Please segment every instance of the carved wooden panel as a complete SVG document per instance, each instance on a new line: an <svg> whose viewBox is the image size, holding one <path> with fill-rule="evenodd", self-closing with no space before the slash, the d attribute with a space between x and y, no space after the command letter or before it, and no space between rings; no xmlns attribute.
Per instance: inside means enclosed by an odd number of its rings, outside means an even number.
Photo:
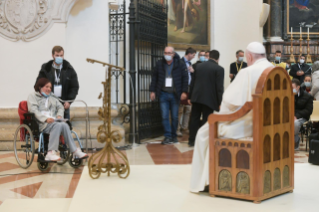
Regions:
<svg viewBox="0 0 319 212"><path fill-rule="evenodd" d="M264 163L267 163L271 161L271 139L269 135L266 135L265 139L264 137L263 150L263 155Z"/></svg>
<svg viewBox="0 0 319 212"><path fill-rule="evenodd" d="M280 159L280 136L278 133L274 136L273 147L273 161L281 160Z"/></svg>
<svg viewBox="0 0 319 212"><path fill-rule="evenodd" d="M283 81L283 90L287 90L287 80L285 78Z"/></svg>
<svg viewBox="0 0 319 212"><path fill-rule="evenodd" d="M289 180L290 180L289 175L290 177L289 172L289 167L287 165L284 167L283 174L283 187L286 187L290 185Z"/></svg>
<svg viewBox="0 0 319 212"><path fill-rule="evenodd" d="M271 174L269 170L267 170L264 175L264 180L263 193L265 194L271 192Z"/></svg>
<svg viewBox="0 0 319 212"><path fill-rule="evenodd" d="M219 178L218 183L219 181L218 188L220 190L227 191L231 191L232 184L231 173L227 170L222 170L219 174Z"/></svg>
<svg viewBox="0 0 319 212"><path fill-rule="evenodd" d="M271 86L272 82L271 84L271 79L268 79L267 84L267 90L271 90Z"/></svg>
<svg viewBox="0 0 319 212"><path fill-rule="evenodd" d="M276 74L274 80L274 90L280 90L280 83L281 83L280 79L280 75L278 74Z"/></svg>
<svg viewBox="0 0 319 212"><path fill-rule="evenodd" d="M273 114L273 123L276 124L280 124L280 113L281 115L280 111L281 113L280 108L280 100L277 96L277 99L276 97L274 101Z"/></svg>
<svg viewBox="0 0 319 212"><path fill-rule="evenodd" d="M240 172L237 174L236 181L236 192L239 193L246 194L250 194L250 180L249 175L245 172Z"/></svg>
<svg viewBox="0 0 319 212"><path fill-rule="evenodd" d="M242 150L238 151L238 152L236 156L236 168L249 169L249 155L245 150Z"/></svg>
<svg viewBox="0 0 319 212"><path fill-rule="evenodd" d="M220 150L219 155L219 166L224 167L231 167L231 154L229 150L225 148L224 148Z"/></svg>
<svg viewBox="0 0 319 212"><path fill-rule="evenodd" d="M273 184L274 182L273 186L273 190L277 190L281 188L281 176L280 169L278 168L276 168L274 172L274 177Z"/></svg>
<svg viewBox="0 0 319 212"><path fill-rule="evenodd" d="M289 121L289 107L290 109L289 105L289 101L288 97L285 97L283 101L283 123L288 123Z"/></svg>
<svg viewBox="0 0 319 212"><path fill-rule="evenodd" d="M283 138L283 159L288 158L289 156L289 136L288 132L285 132Z"/></svg>
<svg viewBox="0 0 319 212"><path fill-rule="evenodd" d="M264 109L264 117L263 122L264 124L262 125L267 126L271 124L271 104L269 99L267 98L264 102L264 106L263 111Z"/></svg>

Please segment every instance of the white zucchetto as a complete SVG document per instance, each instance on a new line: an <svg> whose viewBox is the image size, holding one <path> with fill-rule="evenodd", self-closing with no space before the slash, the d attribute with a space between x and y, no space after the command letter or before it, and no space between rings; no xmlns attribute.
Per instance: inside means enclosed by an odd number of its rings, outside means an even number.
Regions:
<svg viewBox="0 0 319 212"><path fill-rule="evenodd" d="M251 42L247 47L246 49L250 52L252 53L259 54L266 54L265 47L259 42Z"/></svg>

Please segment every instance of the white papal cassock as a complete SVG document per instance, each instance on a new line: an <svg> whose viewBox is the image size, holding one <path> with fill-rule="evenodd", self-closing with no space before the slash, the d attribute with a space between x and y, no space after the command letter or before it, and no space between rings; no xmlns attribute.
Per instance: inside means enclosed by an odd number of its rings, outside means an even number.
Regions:
<svg viewBox="0 0 319 212"><path fill-rule="evenodd" d="M265 58L258 60L252 65L240 71L233 82L227 88L224 93L219 114L226 114L233 113L244 105L248 101L252 101L252 94L254 94L258 80L264 70L269 67L273 67L273 65ZM198 192L204 190L205 186L209 184L209 125L207 122L199 129L196 137L192 164L191 183L190 188L191 192ZM253 131L252 123L253 113L251 111L243 117L233 122L223 122L218 124L218 136L233 139L238 139L248 137L252 137Z"/></svg>

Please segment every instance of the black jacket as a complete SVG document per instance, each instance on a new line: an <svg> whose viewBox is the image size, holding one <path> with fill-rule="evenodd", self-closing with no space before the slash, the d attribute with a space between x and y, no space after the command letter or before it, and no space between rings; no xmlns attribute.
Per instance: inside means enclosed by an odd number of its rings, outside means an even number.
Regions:
<svg viewBox="0 0 319 212"><path fill-rule="evenodd" d="M299 63L297 63L292 66L291 67L291 71L290 69L289 75L299 80L301 84L304 82L305 75L311 75L311 67L309 65L305 64L300 65ZM297 76L297 72L300 70L302 70L304 73L305 74L301 76ZM299 64L300 66L299 68Z"/></svg>
<svg viewBox="0 0 319 212"><path fill-rule="evenodd" d="M78 94L79 86L77 75L74 69L68 61L64 60L63 59L63 63L60 77L62 88L61 99L64 100L74 100ZM52 85L52 92L54 92L55 74L52 70L52 68L53 60L52 60L48 62L42 65L42 66L36 81L40 78L45 78L49 79Z"/></svg>
<svg viewBox="0 0 319 212"><path fill-rule="evenodd" d="M234 62L230 64L230 74L233 74L233 79L232 77L231 82L233 81L238 73L236 63L238 62ZM247 63L245 62L243 62L243 64L241 68L242 69L243 69L247 67Z"/></svg>
<svg viewBox="0 0 319 212"><path fill-rule="evenodd" d="M194 64L193 63L193 67L194 71L196 71L197 65L202 63L204 62L198 61Z"/></svg>
<svg viewBox="0 0 319 212"><path fill-rule="evenodd" d="M302 118L309 120L311 113L312 115L313 109L313 97L308 93L302 89L300 89L300 96L296 95L295 96L295 116L297 119Z"/></svg>
<svg viewBox="0 0 319 212"><path fill-rule="evenodd" d="M197 65L196 70L194 73L193 78L190 89L189 100L190 98L192 103L198 103L203 104L209 107L214 110L219 111L219 106L221 105L222 97L224 90L224 68L218 65L215 61L210 59L209 61L202 63Z"/></svg>
<svg viewBox="0 0 319 212"><path fill-rule="evenodd" d="M182 63L180 57L176 52L175 55L173 59L173 66L172 75L175 94L176 98L180 99L180 97L183 92L187 93L188 91L188 71L186 67L185 68L185 63ZM157 61L156 66L153 71L152 76L152 81L150 87L150 92L155 92L156 94L156 98L158 98L164 85L165 81L165 76L166 72L164 66L166 62L164 56L161 60Z"/></svg>

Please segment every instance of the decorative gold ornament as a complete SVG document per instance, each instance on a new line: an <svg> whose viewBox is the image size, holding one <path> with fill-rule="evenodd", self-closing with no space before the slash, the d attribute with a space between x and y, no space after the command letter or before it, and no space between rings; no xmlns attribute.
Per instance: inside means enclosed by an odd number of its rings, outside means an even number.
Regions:
<svg viewBox="0 0 319 212"><path fill-rule="evenodd" d="M99 63L104 66L108 66L105 82L102 82L104 89L104 95L100 94L98 98L101 99L103 96L103 106L99 109L98 113L100 120L103 120L103 124L98 127L97 140L101 143L106 143L103 149L96 153L91 156L88 162L89 173L92 179L96 179L100 177L101 173L108 173L108 177L112 173L117 173L119 177L124 179L128 177L130 173L130 168L129 163L127 157L123 153L119 151L113 146L112 141L116 143L120 142L121 137L118 131L111 131L111 71L124 71L124 68L113 65L103 62L88 58L86 62L95 63ZM116 155L123 160L124 163L120 162L116 156ZM113 159L115 161L110 161Z"/></svg>

